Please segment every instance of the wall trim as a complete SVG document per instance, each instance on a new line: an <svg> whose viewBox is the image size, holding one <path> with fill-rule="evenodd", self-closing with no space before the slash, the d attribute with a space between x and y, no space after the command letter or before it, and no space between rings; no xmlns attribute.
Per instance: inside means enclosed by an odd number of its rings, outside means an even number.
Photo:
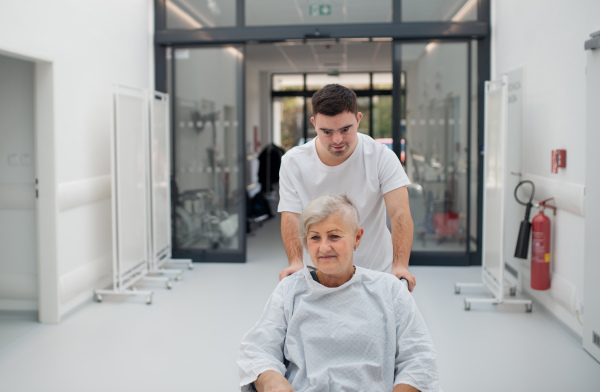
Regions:
<svg viewBox="0 0 600 392"><path fill-rule="evenodd" d="M88 179L65 182L58 185L58 210L62 212L89 204L98 202L107 199L111 197L111 175L104 175Z"/></svg>
<svg viewBox="0 0 600 392"><path fill-rule="evenodd" d="M558 208L558 214L561 210L566 211L581 217L585 217L585 185L581 184L567 182L531 174L525 174L522 180L531 180L535 185L535 195L534 200L537 202L551 197L555 198L547 204L553 205Z"/></svg>

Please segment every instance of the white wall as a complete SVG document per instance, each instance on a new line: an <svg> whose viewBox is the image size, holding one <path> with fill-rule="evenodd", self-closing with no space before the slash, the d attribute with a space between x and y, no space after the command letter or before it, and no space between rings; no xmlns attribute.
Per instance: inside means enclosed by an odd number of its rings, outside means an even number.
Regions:
<svg viewBox="0 0 600 392"><path fill-rule="evenodd" d="M69 310L92 297L92 290L110 283L111 263L110 178L110 97L112 85L116 83L143 88L153 88L152 63L153 2L149 0L104 0L84 1L70 0L56 1L28 0L5 4L0 15L0 50L9 54L13 52L50 61L52 65L54 135L57 200L57 252L60 306L57 317L50 317L55 323Z"/></svg>
<svg viewBox="0 0 600 392"><path fill-rule="evenodd" d="M523 173L557 181L559 187L568 183L584 184L586 166L585 147L586 89L585 80L586 54L582 46L590 33L599 30L600 2L592 0L556 1L550 6L545 0L520 1L516 0L492 1L492 77L497 78L502 74L520 68L524 70L523 110L525 134L523 140L524 158L522 168ZM582 299L583 292L584 238L584 217L560 210L553 220L553 244L551 266L554 275L575 287L576 304ZM563 301L547 292L538 292L528 289L529 281L525 280L523 286L537 303L544 305L560 320L576 333L581 335L581 326L572 307L563 305ZM567 167L555 175L550 172L551 149L567 149ZM507 203L507 214L523 214L523 207L515 203ZM529 261L519 261L524 278L529 279ZM514 244L507 244L507 253L511 255L514 251ZM519 139L508 143L520 143Z"/></svg>

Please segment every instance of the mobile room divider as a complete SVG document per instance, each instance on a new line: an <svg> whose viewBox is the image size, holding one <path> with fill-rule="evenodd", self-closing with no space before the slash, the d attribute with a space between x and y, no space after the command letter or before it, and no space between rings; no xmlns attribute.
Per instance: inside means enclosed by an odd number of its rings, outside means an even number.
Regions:
<svg viewBox="0 0 600 392"><path fill-rule="evenodd" d="M115 86L113 93L113 100L111 108L111 177L112 211L113 285L112 290L100 289L94 291L94 298L101 303L104 295L144 295L148 304L152 303L153 292L134 288L134 284L142 280L165 281L168 289L172 287L169 277L148 277L148 229L149 225L148 212L148 167L149 103L147 90L119 86Z"/></svg>
<svg viewBox="0 0 600 392"><path fill-rule="evenodd" d="M508 91L508 76L503 75L501 79L485 82L484 157L483 216L482 255L482 283L455 283L455 293L459 294L462 287L485 287L495 298L465 298L464 303L465 310L469 310L472 303L490 303L495 304L504 303L525 305L527 313L532 310L532 301L525 299L504 299L506 288L510 289L510 296L516 295L516 285L508 285L504 279L505 261L504 255L505 243L504 232L505 224L504 213L506 201L505 196L508 171L506 170L507 154Z"/></svg>
<svg viewBox="0 0 600 392"><path fill-rule="evenodd" d="M160 92L154 92L151 101L150 151L151 157L150 161L151 181L150 185L151 207L151 255L149 266L151 273L173 274L178 281L181 277L181 270L163 268L171 264L182 263L187 265L188 269L193 269L192 259L172 259L171 218L170 157L170 132L169 99L168 95Z"/></svg>

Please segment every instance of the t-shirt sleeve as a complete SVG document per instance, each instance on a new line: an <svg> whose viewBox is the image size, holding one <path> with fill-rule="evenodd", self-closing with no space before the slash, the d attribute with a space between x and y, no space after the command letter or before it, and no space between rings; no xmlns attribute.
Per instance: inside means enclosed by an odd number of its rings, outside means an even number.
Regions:
<svg viewBox="0 0 600 392"><path fill-rule="evenodd" d="M258 377L262 373L268 370L274 370L285 376L286 369L284 363L284 344L287 331L287 321L284 310L283 293L283 284L280 282L269 299L259 320L256 324L242 339L237 362L238 362L240 375L240 385L243 390L252 391L251 385Z"/></svg>
<svg viewBox="0 0 600 392"><path fill-rule="evenodd" d="M378 164L378 172L381 190L384 195L392 190L411 184L398 158L394 152L385 146L382 150Z"/></svg>
<svg viewBox="0 0 600 392"><path fill-rule="evenodd" d="M295 177L293 170L293 162L290 162L290 155L284 155L280 169L279 190L280 201L278 207L278 212L291 212L300 214L302 212L303 208L301 199L296 188L300 182Z"/></svg>
<svg viewBox="0 0 600 392"><path fill-rule="evenodd" d="M401 286L397 293L394 303L395 307L396 331L397 332L395 366L395 380L394 385L401 384L410 385L423 392L440 392L439 377L435 350L429 332L412 296L405 285L399 282Z"/></svg>

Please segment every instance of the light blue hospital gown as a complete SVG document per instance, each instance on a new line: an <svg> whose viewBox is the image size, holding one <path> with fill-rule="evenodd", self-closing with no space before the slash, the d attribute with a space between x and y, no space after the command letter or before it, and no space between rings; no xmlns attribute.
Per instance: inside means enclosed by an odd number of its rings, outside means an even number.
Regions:
<svg viewBox="0 0 600 392"><path fill-rule="evenodd" d="M287 378L296 392L356 391L391 392L395 384L409 384L421 391L440 391L435 351L427 328L406 285L392 275L357 267L353 277L341 287L328 288L313 280L307 267L282 280L272 294L258 323L243 337L238 358L242 391L253 391L252 384L260 374L268 370L275 370ZM289 362L286 369L284 358Z"/></svg>

